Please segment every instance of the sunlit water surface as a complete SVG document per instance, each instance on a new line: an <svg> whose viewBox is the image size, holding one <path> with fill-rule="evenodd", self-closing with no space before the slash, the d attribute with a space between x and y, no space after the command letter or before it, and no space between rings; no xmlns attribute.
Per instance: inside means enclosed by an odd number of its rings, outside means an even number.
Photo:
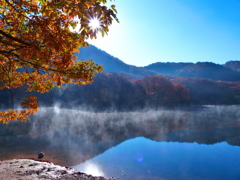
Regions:
<svg viewBox="0 0 240 180"><path fill-rule="evenodd" d="M90 174L129 180L130 179L176 179L240 179L240 147L236 146L231 146L224 142L212 145L206 145L194 143L159 142L152 141L143 137L128 140L98 156L84 163L83 163L73 167L77 170L82 171Z"/></svg>

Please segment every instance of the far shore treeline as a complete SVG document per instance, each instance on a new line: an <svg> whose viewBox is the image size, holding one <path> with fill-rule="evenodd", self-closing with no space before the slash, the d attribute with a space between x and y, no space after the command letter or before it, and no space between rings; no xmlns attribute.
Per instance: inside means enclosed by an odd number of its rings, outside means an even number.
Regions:
<svg viewBox="0 0 240 180"><path fill-rule="evenodd" d="M235 105L240 104L240 82L226 82L195 78L184 78L178 77L170 79L166 77L158 75L151 76L147 76L141 79L133 79L126 75L114 73L100 73L94 79L94 83L82 86L80 86L69 84L60 89L56 88L44 95L40 94L38 95L40 99L40 103L44 105L51 106L58 102L62 107L84 106L91 107L98 110L105 110L111 108L119 110L130 110L139 109L147 107L155 108L160 107L171 107L191 105Z"/></svg>
<svg viewBox="0 0 240 180"><path fill-rule="evenodd" d="M193 105L240 105L240 61L230 61L222 65L209 62L187 63L166 63L158 62L145 67L138 67L126 64L120 60L93 46L81 49L81 52L77 59L92 59L98 64L104 67L104 73L97 73L93 83L81 86L70 84L63 85L62 87L56 87L49 92L44 94L33 92L24 93L24 87L10 90L4 89L0 91L0 106L2 109L11 107L28 94L37 96L41 106L53 106L57 104L61 107L67 108L82 107L91 108L95 110L106 110L110 109L126 111L140 109L148 107L152 108L165 107L175 107ZM12 95L14 95L14 101L12 101Z"/></svg>
<svg viewBox="0 0 240 180"><path fill-rule="evenodd" d="M62 107L67 108L71 108L81 106L93 108L95 110L105 110L109 109L124 110L134 110L149 107L153 108L162 107L172 107L192 105L233 105L240 104L240 82L233 82L215 81L207 79L174 77L169 78L159 75L147 76L141 79L134 79L123 74L113 73L99 73L94 79L94 83L82 86L68 84L60 88L56 87L49 92L44 94L36 93L32 93L33 95L37 95L41 106L54 106L56 103ZM1 105L3 109L6 105L11 106L11 94L7 89L1 91ZM23 93L17 94L21 89L16 89L15 94L21 97Z"/></svg>

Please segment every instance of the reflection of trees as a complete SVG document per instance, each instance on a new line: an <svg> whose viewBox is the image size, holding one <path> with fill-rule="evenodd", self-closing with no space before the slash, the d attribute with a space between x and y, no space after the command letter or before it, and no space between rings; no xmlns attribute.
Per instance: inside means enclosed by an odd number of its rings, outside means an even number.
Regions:
<svg viewBox="0 0 240 180"><path fill-rule="evenodd" d="M240 112L236 110L240 107L216 107L212 106L201 109L163 110L146 110L143 112L108 112L94 113L83 111L52 108L43 109L29 121L25 123L11 123L7 126L0 125L0 140L2 156L0 153L0 159L6 158L19 157L18 154L34 156L40 151L45 151L48 159L60 164L67 165L74 165L85 161L128 139L141 136L158 141L198 142L199 143L210 144L225 141L235 145L240 145L239 141L240 133L239 129L240 125Z"/></svg>

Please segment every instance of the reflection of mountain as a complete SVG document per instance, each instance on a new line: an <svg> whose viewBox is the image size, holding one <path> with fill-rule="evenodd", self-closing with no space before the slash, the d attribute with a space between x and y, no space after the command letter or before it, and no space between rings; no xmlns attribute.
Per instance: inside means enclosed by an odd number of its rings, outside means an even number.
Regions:
<svg viewBox="0 0 240 180"><path fill-rule="evenodd" d="M174 142L196 142L200 144L213 144L225 141L229 144L231 145L235 145L240 146L240 131L239 127L230 127L224 128L217 128L202 130L189 130L175 131L168 135L167 137L163 138L164 141L169 142L169 141Z"/></svg>
<svg viewBox="0 0 240 180"><path fill-rule="evenodd" d="M58 164L65 165L74 165L85 161L130 138L142 136L157 141L195 142L209 144L226 141L230 144L236 145L240 145L240 116L239 107L216 107L211 107L199 108L180 110L147 110L143 112L116 112L94 113L83 111L52 108L43 109L29 121L25 123L10 123L8 126L0 125L0 160L5 159L21 157L36 157L37 152L44 151L46 154L46 158Z"/></svg>

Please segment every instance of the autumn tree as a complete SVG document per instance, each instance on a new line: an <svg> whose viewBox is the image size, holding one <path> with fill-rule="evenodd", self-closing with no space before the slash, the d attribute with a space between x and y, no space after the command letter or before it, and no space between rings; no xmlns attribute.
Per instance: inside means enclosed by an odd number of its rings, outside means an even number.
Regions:
<svg viewBox="0 0 240 180"><path fill-rule="evenodd" d="M174 90L172 83L166 78L162 76L158 75L153 75L155 76L147 76L137 82L139 84L144 87L145 91L146 91L147 99L148 99L150 104L157 105L163 105L165 104L173 98Z"/></svg>
<svg viewBox="0 0 240 180"><path fill-rule="evenodd" d="M137 98L136 94L137 90L132 81L130 77L123 74L113 73L99 73L94 79L94 83L79 87L71 84L70 87L63 91L63 95L61 100L66 101L71 101L74 106L82 105L87 106L91 106L89 107L94 108L97 110L104 110L112 108L119 110L128 110L140 105L136 100Z"/></svg>
<svg viewBox="0 0 240 180"><path fill-rule="evenodd" d="M170 80L165 77L159 75L155 75L153 76L147 76L142 79L136 81L136 83L143 87L146 93L146 98L148 102L147 102L149 105L157 107L157 106L174 105L179 105L185 103L188 98L188 92L187 88L182 85L178 83L173 84Z"/></svg>
<svg viewBox="0 0 240 180"><path fill-rule="evenodd" d="M103 35L107 33L114 19L118 21L116 14L117 13L114 5L107 7L106 0L0 0L0 89L6 88L10 90L14 88L26 88L26 91L34 91L42 93L47 92L56 85L60 86L65 83L72 83L80 85L91 83L95 72L100 72L103 68L96 64L91 60L84 60L77 62L74 53L78 52L79 48L88 46L87 39L91 38L95 38L99 32ZM26 98L20 103L26 109L20 110L9 109L9 110L0 112L0 121L6 123L10 120L26 120L28 116L38 110L38 103L36 97L31 96ZM96 21L100 24L95 27L91 26L91 21Z"/></svg>

